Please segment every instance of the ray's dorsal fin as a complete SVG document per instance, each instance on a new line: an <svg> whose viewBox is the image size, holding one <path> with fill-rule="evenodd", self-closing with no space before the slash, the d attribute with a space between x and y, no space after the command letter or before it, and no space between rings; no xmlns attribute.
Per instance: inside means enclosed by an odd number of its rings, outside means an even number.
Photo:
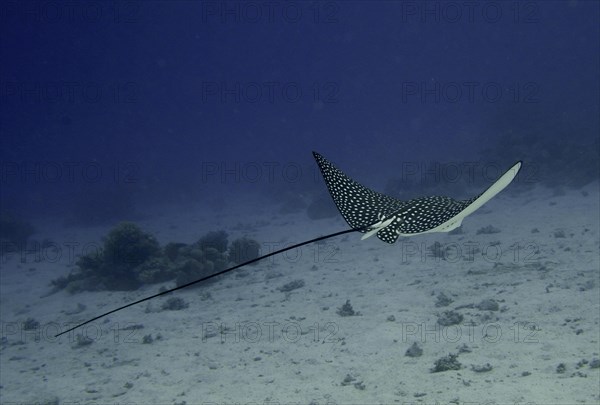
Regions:
<svg viewBox="0 0 600 405"><path fill-rule="evenodd" d="M364 233L362 240L375 234L381 240L387 243L394 243L399 236L410 236L435 232L448 232L460 226L464 218L472 213L509 185L518 173L522 163L518 162L485 191L481 194L468 200L459 201L443 196L432 196L403 201L379 193L365 187L350 178L318 153L313 153L334 202L343 217L350 226Z"/></svg>

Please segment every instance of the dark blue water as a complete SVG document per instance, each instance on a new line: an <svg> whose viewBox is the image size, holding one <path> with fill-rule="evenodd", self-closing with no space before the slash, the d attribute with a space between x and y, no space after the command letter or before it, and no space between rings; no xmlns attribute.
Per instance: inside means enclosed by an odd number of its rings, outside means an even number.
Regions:
<svg viewBox="0 0 600 405"><path fill-rule="evenodd" d="M542 2L485 2L472 5L450 2L275 2L119 2L63 3L26 1L1 3L0 159L2 163L2 208L28 216L53 214L67 217L92 198L101 205L121 198L143 210L144 204L179 201L193 203L217 192L250 193L316 186L311 150L317 150L355 176L382 190L388 180L407 171L406 161L415 166L435 160L454 162L500 160L504 164L523 158L546 168L562 154L565 161L597 162L599 95L599 3L586 1ZM548 170L534 179L541 182Z"/></svg>
<svg viewBox="0 0 600 405"><path fill-rule="evenodd" d="M600 176L600 1L488 1L106 1L0 0L0 361L0 402L24 403L117 402L207 403L218 399L309 403L408 403L406 397L480 401L482 392L502 403L598 403L598 180ZM194 280L230 266L241 245L266 253L347 228L332 202L311 153L317 151L365 186L402 200L434 195L464 200L480 193L518 160L524 161L521 172L496 201L469 218L457 236L425 235L391 245L372 238L362 243L356 235L309 244L229 274L174 297L188 314L164 311L160 298L106 317L55 339L55 333L157 291ZM406 206L397 203L384 242L396 241L394 230L422 230L457 213L460 206L436 197ZM305 325L297 340L227 341L217 341L239 323L269 325ZM360 226L363 217L374 218L374 204L347 181L340 204ZM417 335L404 331L421 330L422 360L403 357ZM463 369L448 365L449 378L430 375L431 367L453 362L459 350ZM231 241L245 235L257 240L227 244L222 233L203 235L212 230L227 230ZM126 219L158 238L156 244L129 224L108 231ZM450 337L434 333L440 325L450 327ZM464 326L462 340L451 340L455 329ZM43 340L30 338L38 329L48 332ZM350 321L337 316L360 315ZM457 391L454 376L463 380Z"/></svg>

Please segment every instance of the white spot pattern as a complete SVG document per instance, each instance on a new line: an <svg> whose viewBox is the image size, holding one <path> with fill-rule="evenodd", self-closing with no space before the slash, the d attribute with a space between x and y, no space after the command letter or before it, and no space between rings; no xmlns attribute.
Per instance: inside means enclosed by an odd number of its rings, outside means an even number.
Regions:
<svg viewBox="0 0 600 405"><path fill-rule="evenodd" d="M331 196L342 216L351 227L363 233L381 228L376 234L379 239L387 243L394 243L400 234L410 234L428 231L446 222L457 215L479 197L479 195L464 201L458 201L448 197L436 196L418 198L407 201L402 201L368 189L350 178L319 154L313 152ZM389 224L381 227L381 224L392 219Z"/></svg>

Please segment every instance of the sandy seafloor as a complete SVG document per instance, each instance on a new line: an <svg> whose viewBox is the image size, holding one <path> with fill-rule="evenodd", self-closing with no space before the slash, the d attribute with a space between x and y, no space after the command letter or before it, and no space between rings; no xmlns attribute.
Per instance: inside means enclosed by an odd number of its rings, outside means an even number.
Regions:
<svg viewBox="0 0 600 405"><path fill-rule="evenodd" d="M401 403L596 404L600 402L600 368L590 368L591 361L600 358L599 205L598 183L560 195L541 187L516 195L505 191L463 222L463 235L434 234L400 240L392 246L373 238L361 242L359 234L344 235L319 246L306 246L300 251L231 273L207 285L176 293L190 304L184 311L147 312L146 303L123 311L82 330L94 340L92 344L78 348L72 334L53 339L57 325L80 321L157 291L161 285L148 286L134 292L104 292L70 295L64 291L42 298L50 280L68 273L70 262L65 248L59 261L52 262L49 252L39 263L31 253L23 264L17 255L3 258L1 288L2 343L0 354L1 403L209 404L220 403L257 404L269 403L334 404ZM230 209L214 213L201 209L163 211L137 223L157 236L162 244L172 241L192 243L209 230L226 229L231 240L244 235L257 239L266 250L346 228L341 217L311 222L304 213L281 215L268 206L248 204L245 212ZM98 242L110 227L66 228L48 221L35 238L49 238L57 244ZM462 369L431 373L435 360L458 351ZM454 309L465 317L459 325L440 327L437 315ZM426 255L426 248L437 241L450 249L446 260ZM278 290L284 283L304 279L305 286L287 293ZM359 315L343 317L335 312L348 300ZM31 317L41 323L38 330L23 332L21 323ZM497 312L478 308L478 303L491 299L500 304ZM414 341L424 350L419 358L404 355ZM457 247L465 257L473 244L482 250L471 259L456 256ZM435 306L440 292L453 300L446 308ZM476 230L491 225L500 229L499 233L477 235ZM146 334L155 338L151 344L141 343ZM125 327L141 323L143 329L131 331ZM150 306L159 309L162 297ZM490 371L474 371L489 364Z"/></svg>

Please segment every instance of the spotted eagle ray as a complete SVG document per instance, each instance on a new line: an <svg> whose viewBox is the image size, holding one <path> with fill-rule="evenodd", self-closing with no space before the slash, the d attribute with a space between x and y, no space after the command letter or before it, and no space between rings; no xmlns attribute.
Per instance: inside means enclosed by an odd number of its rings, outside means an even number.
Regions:
<svg viewBox="0 0 600 405"><path fill-rule="evenodd" d="M517 162L497 180L482 193L470 199L459 201L443 196L422 197L404 201L376 192L353 180L318 153L313 153L330 194L338 210L351 228L319 237L286 247L199 279L127 304L102 314L79 324L56 335L57 337L106 316L146 301L199 283L278 254L309 244L352 232L363 232L362 240L375 235L381 240L389 244L395 243L399 236L411 236L436 232L448 232L461 226L463 219L475 211L509 185L517 175L522 165L521 161Z"/></svg>
<svg viewBox="0 0 600 405"><path fill-rule="evenodd" d="M516 176L520 169L522 163L519 161L484 192L468 200L459 201L443 196L435 196L418 198L407 201L403 201L368 189L350 178L319 154L313 152L329 191L339 211L349 225L354 229L365 234L361 239L365 239L375 234L382 241L393 244L399 236L409 236L437 232L448 232L460 226L464 218L472 213L505 188Z"/></svg>

